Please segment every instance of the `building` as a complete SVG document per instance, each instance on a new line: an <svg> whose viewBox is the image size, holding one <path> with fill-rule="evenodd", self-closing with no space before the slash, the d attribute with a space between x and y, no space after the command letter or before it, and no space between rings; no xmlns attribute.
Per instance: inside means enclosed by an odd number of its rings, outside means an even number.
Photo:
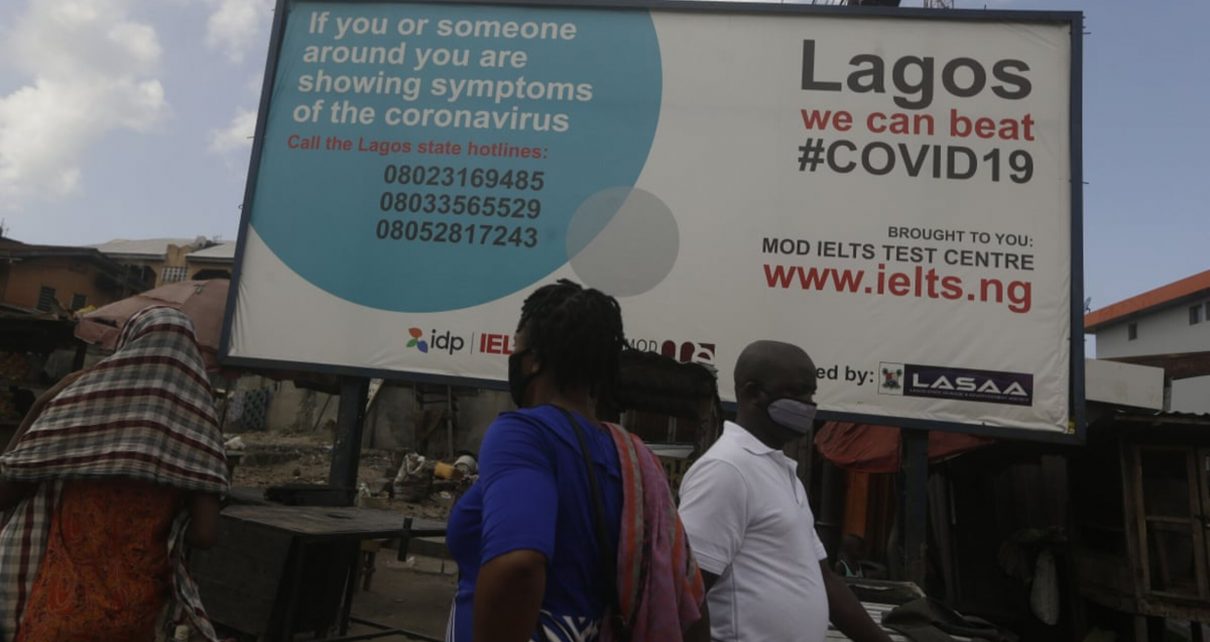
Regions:
<svg viewBox="0 0 1210 642"><path fill-rule="evenodd" d="M165 238L145 239L138 240L118 239L94 246L102 253L121 264L134 267L141 271L144 278L151 282L151 288L188 279L190 276L187 258L189 254L214 246L216 243L204 237L197 237L193 239Z"/></svg>
<svg viewBox="0 0 1210 642"><path fill-rule="evenodd" d="M1168 410L1175 412L1210 413L1210 269L1089 313L1085 318L1085 331L1095 334L1097 358L1163 367L1170 385Z"/></svg>
<svg viewBox="0 0 1210 642"><path fill-rule="evenodd" d="M186 255L186 270L189 279L197 280L216 279L230 279L233 270L236 242L221 242L210 247L192 252Z"/></svg>
<svg viewBox="0 0 1210 642"><path fill-rule="evenodd" d="M21 311L51 313L58 315L92 306L99 307L147 289L148 283L140 270L132 270L108 257L95 248L25 244L11 239L0 237L0 304Z"/></svg>

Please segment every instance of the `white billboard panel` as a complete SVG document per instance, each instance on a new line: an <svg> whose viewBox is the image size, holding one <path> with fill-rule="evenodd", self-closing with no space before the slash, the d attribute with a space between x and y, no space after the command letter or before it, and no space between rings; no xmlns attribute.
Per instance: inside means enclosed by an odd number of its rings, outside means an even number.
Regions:
<svg viewBox="0 0 1210 642"><path fill-rule="evenodd" d="M1073 307L1078 297L1079 221L1079 57L1078 14L830 10L766 5L654 5L647 8L295 1L280 5L249 183L227 346L230 361L380 376L427 376L482 384L502 381L521 300L537 286L565 276L618 296L632 345L716 365L724 399L732 399L731 367L743 346L756 339L780 339L804 346L820 367L820 407L836 416L960 429L983 426L1062 436L1071 431Z"/></svg>

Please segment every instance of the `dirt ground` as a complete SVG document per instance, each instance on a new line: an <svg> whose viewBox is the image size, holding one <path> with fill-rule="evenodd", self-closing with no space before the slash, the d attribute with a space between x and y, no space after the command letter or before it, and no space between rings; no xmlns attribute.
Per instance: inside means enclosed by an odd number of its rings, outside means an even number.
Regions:
<svg viewBox="0 0 1210 642"><path fill-rule="evenodd" d="M370 590L357 593L353 601L353 617L370 621L395 628L402 628L440 640L444 639L450 605L456 589L456 570L453 562L444 560L444 573L441 560L430 558L414 558L412 566L396 561L394 551L384 550L377 558L377 570L373 576ZM354 625L349 634L374 632L372 628ZM378 639L386 641L424 639L398 635Z"/></svg>

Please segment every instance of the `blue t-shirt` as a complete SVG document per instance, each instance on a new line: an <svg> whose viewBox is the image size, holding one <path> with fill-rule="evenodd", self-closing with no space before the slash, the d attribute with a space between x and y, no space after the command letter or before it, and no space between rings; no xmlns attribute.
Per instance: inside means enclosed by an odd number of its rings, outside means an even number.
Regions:
<svg viewBox="0 0 1210 642"><path fill-rule="evenodd" d="M479 454L479 479L456 504L448 522L447 545L459 568L459 581L447 633L449 642L472 642L474 591L480 566L503 554L518 550L535 550L547 558L547 578L539 625L548 629L557 640L567 635L559 630L573 630L585 640L597 639L591 631L603 615L605 607L599 548L593 518L593 502L579 442L563 411L549 405L500 414L487 431ZM620 464L611 435L578 415L573 415L580 422L603 496L607 531L616 547L622 503Z"/></svg>

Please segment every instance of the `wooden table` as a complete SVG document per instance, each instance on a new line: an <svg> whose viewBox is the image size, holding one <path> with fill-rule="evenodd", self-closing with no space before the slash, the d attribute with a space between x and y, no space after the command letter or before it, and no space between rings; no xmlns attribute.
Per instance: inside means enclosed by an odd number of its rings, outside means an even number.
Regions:
<svg viewBox="0 0 1210 642"><path fill-rule="evenodd" d="M399 539L401 551L406 551L407 542L413 537L445 535L445 523L437 520L410 518L391 511L345 507L319 507L264 505L235 505L222 511L222 528L229 533L256 533L264 536L243 538L260 544L236 546L198 555L197 563L203 567L226 553L225 568L276 577L278 591L266 604L263 597L260 604L247 604L247 608L276 613L279 608L283 615L275 631L264 631L270 640L291 640L299 606L301 578L309 560L308 550L318 545L343 542L356 543L373 539ZM345 576L338 620L339 635L347 634L353 594L357 585L360 565L354 558ZM228 582L212 587L218 601L229 610L238 612L242 600L256 600L256 595L239 595L239 582ZM292 578L287 587L280 587L284 578Z"/></svg>
<svg viewBox="0 0 1210 642"><path fill-rule="evenodd" d="M911 582L898 582L878 580L869 580L858 578L844 578L858 597L862 606L871 618L889 637L894 642L910 642L909 638L881 624L885 615L907 601L925 596L922 590ZM825 639L830 642L850 641L851 639L842 633L829 622L829 629ZM969 638L951 636L957 642L972 642Z"/></svg>
<svg viewBox="0 0 1210 642"><path fill-rule="evenodd" d="M445 523L441 521L417 518L408 518L396 512L375 509L348 507L321 507L262 505L229 506L221 514L226 517L281 530L312 541L348 539L393 539L408 536L429 536L418 531L434 531L444 535ZM405 525L410 519L410 525Z"/></svg>

